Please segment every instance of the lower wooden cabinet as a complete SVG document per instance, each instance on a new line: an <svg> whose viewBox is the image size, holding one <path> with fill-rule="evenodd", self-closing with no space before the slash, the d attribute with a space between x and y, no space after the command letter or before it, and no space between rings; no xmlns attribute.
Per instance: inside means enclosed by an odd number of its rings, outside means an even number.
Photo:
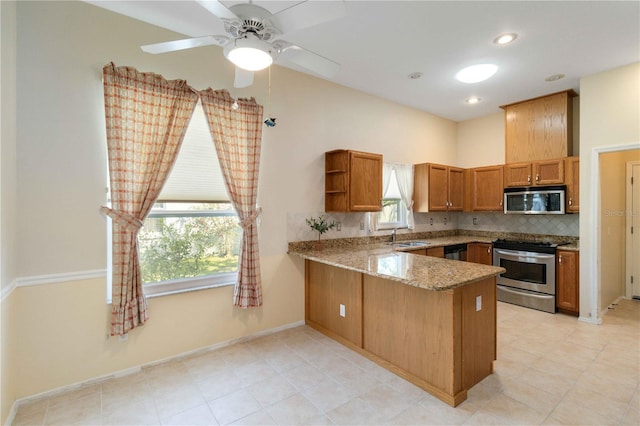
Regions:
<svg viewBox="0 0 640 426"><path fill-rule="evenodd" d="M488 265L493 265L492 254L492 243L467 243L467 261L477 263Z"/></svg>
<svg viewBox="0 0 640 426"><path fill-rule="evenodd" d="M493 372L493 362L496 358L496 281L493 277L448 290L434 291L313 261L305 260L305 321L309 325L425 390L452 406L456 406L467 398L467 390Z"/></svg>
<svg viewBox="0 0 640 426"><path fill-rule="evenodd" d="M556 257L556 306L559 312L565 313L577 316L579 315L579 252L575 251L562 250L558 250Z"/></svg>
<svg viewBox="0 0 640 426"><path fill-rule="evenodd" d="M427 248L426 251L426 255L429 256L443 258L445 257L444 252L444 247L440 246L442 247L435 247Z"/></svg>

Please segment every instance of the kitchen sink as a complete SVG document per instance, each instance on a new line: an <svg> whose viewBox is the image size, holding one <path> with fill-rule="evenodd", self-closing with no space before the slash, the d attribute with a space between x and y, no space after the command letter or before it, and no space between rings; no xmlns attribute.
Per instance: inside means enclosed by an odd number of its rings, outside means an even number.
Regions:
<svg viewBox="0 0 640 426"><path fill-rule="evenodd" d="M393 245L397 247L422 247L427 246L431 243L428 242L418 241L410 241L406 242L402 242L394 243Z"/></svg>

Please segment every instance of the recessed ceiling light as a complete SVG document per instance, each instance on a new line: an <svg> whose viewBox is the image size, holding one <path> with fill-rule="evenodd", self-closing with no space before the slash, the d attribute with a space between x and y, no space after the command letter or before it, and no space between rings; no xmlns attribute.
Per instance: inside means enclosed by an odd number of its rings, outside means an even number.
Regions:
<svg viewBox="0 0 640 426"><path fill-rule="evenodd" d="M550 82L559 80L565 77L565 75L560 73L559 74L555 74L545 78L545 81Z"/></svg>
<svg viewBox="0 0 640 426"><path fill-rule="evenodd" d="M477 83L486 80L492 76L497 72L498 66L491 64L480 64L476 65L470 66L459 71L456 75L456 79L464 83Z"/></svg>
<svg viewBox="0 0 640 426"><path fill-rule="evenodd" d="M422 77L424 75L420 72L415 72L408 75L409 80L410 79L418 79Z"/></svg>
<svg viewBox="0 0 640 426"><path fill-rule="evenodd" d="M517 38L517 34L515 33L506 33L500 35L494 39L494 43L496 44L503 45L508 44L512 42Z"/></svg>
<svg viewBox="0 0 640 426"><path fill-rule="evenodd" d="M480 102L481 99L477 97L473 96L466 100L466 103L471 104L475 104L479 102Z"/></svg>

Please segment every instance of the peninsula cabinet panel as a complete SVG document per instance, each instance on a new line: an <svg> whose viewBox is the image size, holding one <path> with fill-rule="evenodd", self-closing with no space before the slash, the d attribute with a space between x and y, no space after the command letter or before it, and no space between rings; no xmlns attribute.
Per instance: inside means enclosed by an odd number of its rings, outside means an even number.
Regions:
<svg viewBox="0 0 640 426"><path fill-rule="evenodd" d="M336 150L325 153L325 212L366 212L377 211L381 210L382 192L382 175L383 159L382 155L348 150Z"/></svg>
<svg viewBox="0 0 640 426"><path fill-rule="evenodd" d="M461 306L462 312L462 331L463 335L461 351L462 355L462 383L463 389L468 389L478 383L493 372L493 361L496 360L497 348L496 330L497 324L496 287L495 279L491 278L461 288L462 298Z"/></svg>
<svg viewBox="0 0 640 426"><path fill-rule="evenodd" d="M463 401L469 388L493 372L493 362L496 358L496 288L495 277L446 291L429 291L376 277L364 275L363 326L364 349L398 368L396 373L426 389L435 396L454 406Z"/></svg>
<svg viewBox="0 0 640 426"><path fill-rule="evenodd" d="M426 255L429 256L441 258L445 258L444 252L444 248L445 247L442 246L438 247L430 247L426 249Z"/></svg>
<svg viewBox="0 0 640 426"><path fill-rule="evenodd" d="M362 274L344 269L305 260L306 286L305 316L306 320L327 330L359 347L362 347ZM340 315L340 304L345 307L345 317Z"/></svg>
<svg viewBox="0 0 640 426"><path fill-rule="evenodd" d="M364 292L365 296L363 304L364 328L364 349L393 364L408 373L422 379L436 388L444 390L448 395L454 395L462 390L460 379L455 380L454 370L460 370L462 363L461 353L455 351L455 343L460 341L461 328L459 318L454 318L450 310L453 305L460 303L460 297L452 291L430 291L380 278L364 275Z"/></svg>
<svg viewBox="0 0 640 426"><path fill-rule="evenodd" d="M505 163L513 163L560 158L572 155L572 142L573 137L572 126L573 117L572 98L577 95L573 91L569 90L508 105L502 106L505 111Z"/></svg>
<svg viewBox="0 0 640 426"><path fill-rule="evenodd" d="M580 180L579 157L570 157L565 160L566 193L566 211L570 213L578 213L580 209L579 184Z"/></svg>
<svg viewBox="0 0 640 426"><path fill-rule="evenodd" d="M469 206L466 210L475 211L503 211L504 174L502 165L491 166L469 169L467 173L470 181L467 187L470 201Z"/></svg>

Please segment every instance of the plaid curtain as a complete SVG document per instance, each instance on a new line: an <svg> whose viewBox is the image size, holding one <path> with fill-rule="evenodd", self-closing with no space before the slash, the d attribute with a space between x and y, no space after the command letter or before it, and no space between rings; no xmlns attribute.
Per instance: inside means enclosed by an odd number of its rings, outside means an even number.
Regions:
<svg viewBox="0 0 640 426"><path fill-rule="evenodd" d="M234 305L243 308L262 306L262 296L258 241L257 218L261 212L257 205L257 194L262 132L263 107L257 104L255 99L237 99L238 107L235 111L232 107L234 100L226 90L208 89L200 92L200 97L210 128L229 196L238 214L243 231L243 242L241 250L238 279L234 291Z"/></svg>
<svg viewBox="0 0 640 426"><path fill-rule="evenodd" d="M112 298L111 335L121 335L146 322L148 318L147 304L143 292L137 242L137 234L144 220L154 204L175 161L190 119L198 99L197 93L182 80L167 81L162 76L151 73L141 73L130 67L117 67L111 62L103 68L103 76L108 156L111 190L111 208L102 207L102 211L113 219L112 242Z"/></svg>

